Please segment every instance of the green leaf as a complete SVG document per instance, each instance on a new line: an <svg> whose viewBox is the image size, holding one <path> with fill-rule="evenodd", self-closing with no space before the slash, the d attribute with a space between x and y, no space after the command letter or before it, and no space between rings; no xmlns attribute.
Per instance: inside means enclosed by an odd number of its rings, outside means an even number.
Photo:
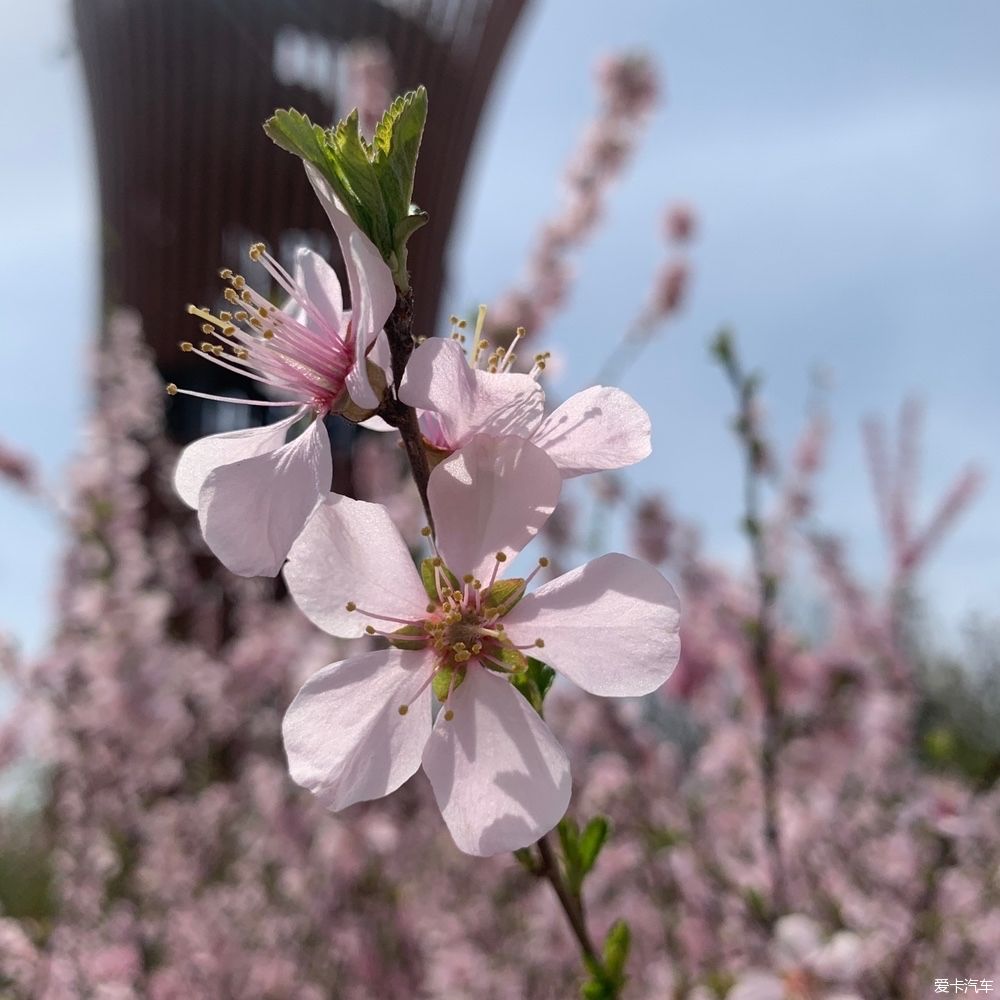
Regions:
<svg viewBox="0 0 1000 1000"><path fill-rule="evenodd" d="M555 679L555 671L544 663L533 657L528 657L529 665L529 671L533 680L538 688L541 698L544 700Z"/></svg>
<svg viewBox="0 0 1000 1000"><path fill-rule="evenodd" d="M532 657L527 657L527 670L513 675L510 680L514 685L527 699L541 716L543 709L544 699L555 677L554 671L543 663Z"/></svg>
<svg viewBox="0 0 1000 1000"><path fill-rule="evenodd" d="M526 588L525 578L511 578L498 580L483 593L482 598L484 606L489 613L498 615L502 617L511 611L524 595Z"/></svg>
<svg viewBox="0 0 1000 1000"><path fill-rule="evenodd" d="M264 124L264 131L278 146L312 164L326 174L327 168L326 134L323 128L311 122L309 118L294 109L277 109Z"/></svg>
<svg viewBox="0 0 1000 1000"><path fill-rule="evenodd" d="M430 599L435 602L439 601L435 570L435 557L427 557L420 564L420 575L425 591ZM440 565L439 569L444 578L454 591L461 589L458 579L444 565Z"/></svg>
<svg viewBox="0 0 1000 1000"><path fill-rule="evenodd" d="M579 847L579 828L575 820L570 817L566 817L559 822L557 829L563 856L565 870L574 892L578 890L578 885L574 885L577 876L581 869Z"/></svg>
<svg viewBox="0 0 1000 1000"><path fill-rule="evenodd" d="M624 971L631 945L631 935L629 925L623 920L618 920L611 927L605 940L604 949L604 965L606 974L619 985L624 982Z"/></svg>
<svg viewBox="0 0 1000 1000"><path fill-rule="evenodd" d="M372 142L368 143L361 134L357 109L331 128L325 130L294 109L278 110L265 122L264 131L280 147L300 157L319 171L357 224L370 238L392 270L397 287L407 289L406 245L410 236L427 221L427 215L411 204L417 159L427 115L427 93L422 86L394 100L376 127Z"/></svg>
<svg viewBox="0 0 1000 1000"><path fill-rule="evenodd" d="M410 213L416 164L427 114L427 93L423 86L396 99L386 111L376 127L372 143L374 168L389 215L394 221L405 219Z"/></svg>
<svg viewBox="0 0 1000 1000"><path fill-rule="evenodd" d="M606 841L610 831L610 824L606 817L596 816L589 821L579 838L579 855L581 872L584 876L591 871Z"/></svg>

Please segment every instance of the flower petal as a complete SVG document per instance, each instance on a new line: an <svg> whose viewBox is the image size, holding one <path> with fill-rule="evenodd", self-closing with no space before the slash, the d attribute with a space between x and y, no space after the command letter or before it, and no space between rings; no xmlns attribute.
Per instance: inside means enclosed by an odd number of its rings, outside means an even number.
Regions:
<svg viewBox="0 0 1000 1000"><path fill-rule="evenodd" d="M284 574L290 592L297 605L312 622L331 634L347 638L363 636L366 625L392 630L399 626L370 619L358 611L348 613L346 605L350 600L365 611L413 620L423 620L428 599L407 548L384 506L329 494L311 517L290 551Z"/></svg>
<svg viewBox="0 0 1000 1000"><path fill-rule="evenodd" d="M642 561L615 553L600 557L541 586L521 600L504 619L507 635L518 645L528 645L540 637L545 645L536 655L587 692L603 696L640 696L655 690L671 675L679 657L679 602L673 587L657 570Z"/></svg>
<svg viewBox="0 0 1000 1000"><path fill-rule="evenodd" d="M545 723L507 680L475 664L468 669L465 682L454 691L448 704L455 716L449 721L441 711L423 755L423 767L431 782L439 808L457 846L466 853L484 857L525 847L553 828L566 812L572 787L568 758Z"/></svg>
<svg viewBox="0 0 1000 1000"><path fill-rule="evenodd" d="M430 338L417 348L410 357L400 388L400 398L409 405L437 413L447 441L440 443L450 449L459 448L478 432L499 437L513 435L528 438L539 424L544 411L544 393L536 381L527 375L516 373L492 373L471 368L462 347L451 339Z"/></svg>
<svg viewBox="0 0 1000 1000"><path fill-rule="evenodd" d="M503 551L509 558L515 555L539 532L557 503L561 488L561 475L544 452L523 439L476 436L435 468L429 478L428 495L437 530L437 542L440 553L449 569L460 577L470 573L485 580L484 572L492 570L496 553Z"/></svg>
<svg viewBox="0 0 1000 1000"><path fill-rule="evenodd" d="M351 323L355 347L354 365L346 380L349 395L360 406L373 409L379 402L370 384L367 370L366 357L396 303L396 291L391 271L375 246L350 216L325 179L313 165L305 163L307 176L328 217L340 243L351 294Z"/></svg>
<svg viewBox="0 0 1000 1000"><path fill-rule="evenodd" d="M530 440L544 449L566 478L601 470L622 468L644 459L651 453L651 426L648 414L630 395L617 388L594 386L572 396L545 418Z"/></svg>
<svg viewBox="0 0 1000 1000"><path fill-rule="evenodd" d="M199 493L210 473L218 467L278 449L284 442L288 429L303 416L304 409L300 408L291 416L283 420L269 425L225 432L201 438L185 447L180 456L174 474L174 486L182 501L194 509L198 507Z"/></svg>
<svg viewBox="0 0 1000 1000"><path fill-rule="evenodd" d="M313 792L329 809L340 810L354 803L382 797L397 789L418 769L431 729L431 688L416 694L432 667L425 654L388 649L360 655L324 667L303 685L284 716L282 732L292 780ZM404 716L398 708L405 703L410 707Z"/></svg>
<svg viewBox="0 0 1000 1000"><path fill-rule="evenodd" d="M296 251L295 266L295 281L305 292L307 297L322 315L329 326L338 331L342 329L344 321L344 313L341 286L335 270L318 254L306 247L301 247ZM306 326L312 328L311 317L300 307L296 317Z"/></svg>
<svg viewBox="0 0 1000 1000"><path fill-rule="evenodd" d="M243 576L276 575L311 513L329 489L332 476L332 466L329 439L321 420L317 420L295 440L275 450L217 468L206 479L199 496L199 519L206 542L218 558L233 572Z"/></svg>

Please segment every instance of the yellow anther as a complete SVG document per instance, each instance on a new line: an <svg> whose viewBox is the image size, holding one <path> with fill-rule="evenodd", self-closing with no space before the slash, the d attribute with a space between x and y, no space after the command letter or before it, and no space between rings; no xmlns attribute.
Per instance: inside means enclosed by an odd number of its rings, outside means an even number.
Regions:
<svg viewBox="0 0 1000 1000"><path fill-rule="evenodd" d="M233 273L231 269L227 267L223 267L218 272L220 277L225 280L229 280L233 278Z"/></svg>
<svg viewBox="0 0 1000 1000"><path fill-rule="evenodd" d="M461 319L462 320L459 320L457 326L458 324L459 329L465 329L467 326L467 321L463 319Z"/></svg>
<svg viewBox="0 0 1000 1000"><path fill-rule="evenodd" d="M475 578L470 574L466 574L463 578L463 582L467 584L471 584Z"/></svg>
<svg viewBox="0 0 1000 1000"><path fill-rule="evenodd" d="M249 251L249 256L251 260L258 261L265 251L265 244L261 242L257 242L250 246Z"/></svg>
<svg viewBox="0 0 1000 1000"><path fill-rule="evenodd" d="M504 563L507 559L507 555L503 552L497 552L495 557L497 562Z"/></svg>
<svg viewBox="0 0 1000 1000"><path fill-rule="evenodd" d="M348 601L345 606L345 610L348 612L352 612L356 611L357 607L356 603L352 601Z"/></svg>
<svg viewBox="0 0 1000 1000"><path fill-rule="evenodd" d="M223 293L225 299L232 304L236 304L239 300L235 291L231 288L226 288Z"/></svg>
<svg viewBox="0 0 1000 1000"><path fill-rule="evenodd" d="M241 275L237 274L232 277L232 285L238 292L244 289L246 285L246 279Z"/></svg>
<svg viewBox="0 0 1000 1000"><path fill-rule="evenodd" d="M250 325L259 330L263 330L263 324L260 319L256 317L252 317L249 321Z"/></svg>
<svg viewBox="0 0 1000 1000"><path fill-rule="evenodd" d="M202 342L199 346L201 351L207 353L212 350L213 345L207 342Z"/></svg>
<svg viewBox="0 0 1000 1000"><path fill-rule="evenodd" d="M454 717L454 712L450 709L445 711L444 717L446 721L451 721Z"/></svg>
<svg viewBox="0 0 1000 1000"><path fill-rule="evenodd" d="M193 351L193 343L185 341L180 343L180 350L183 352L189 352Z"/></svg>
<svg viewBox="0 0 1000 1000"><path fill-rule="evenodd" d="M223 336L232 337L236 331L236 327L231 324L229 324L221 330Z"/></svg>
<svg viewBox="0 0 1000 1000"><path fill-rule="evenodd" d="M249 353L245 348L241 347L237 347L234 352L236 357L241 360L248 359Z"/></svg>
<svg viewBox="0 0 1000 1000"><path fill-rule="evenodd" d="M249 317L247 312L243 310L240 310L235 313L234 317L237 322L246 322ZM235 298L232 300L235 301Z"/></svg>
<svg viewBox="0 0 1000 1000"><path fill-rule="evenodd" d="M227 323L231 322L233 318L231 313L227 311L220 311L219 318L223 321Z"/></svg>
<svg viewBox="0 0 1000 1000"><path fill-rule="evenodd" d="M241 294L240 297L244 303L252 303L253 297L251 293L248 289L244 289Z"/></svg>
<svg viewBox="0 0 1000 1000"><path fill-rule="evenodd" d="M429 603L426 607L426 613L433 613L437 609L435 603Z"/></svg>
<svg viewBox="0 0 1000 1000"><path fill-rule="evenodd" d="M408 712L408 705L404 704L398 707L398 712L401 716L405 716Z"/></svg>
<svg viewBox="0 0 1000 1000"><path fill-rule="evenodd" d="M544 648L545 644L541 638L537 638L534 643L535 648Z"/></svg>
<svg viewBox="0 0 1000 1000"><path fill-rule="evenodd" d="M518 326L515 332L518 337L523 337L526 333L526 329L522 326Z"/></svg>
<svg viewBox="0 0 1000 1000"><path fill-rule="evenodd" d="M273 339L274 335L274 331L270 328L262 331L262 337L267 340Z"/></svg>
<svg viewBox="0 0 1000 1000"><path fill-rule="evenodd" d="M374 627L370 625L365 627L365 632L369 635L375 635L376 631Z"/></svg>
<svg viewBox="0 0 1000 1000"><path fill-rule="evenodd" d="M431 530L429 526L425 526L425 527L421 529L421 535L428 538L431 534Z"/></svg>
<svg viewBox="0 0 1000 1000"><path fill-rule="evenodd" d="M541 557L538 561L539 566L543 568L548 567L550 560L546 557Z"/></svg>
<svg viewBox="0 0 1000 1000"><path fill-rule="evenodd" d="M177 395L178 391L176 384L172 383L168 383L165 388L167 393L172 396Z"/></svg>

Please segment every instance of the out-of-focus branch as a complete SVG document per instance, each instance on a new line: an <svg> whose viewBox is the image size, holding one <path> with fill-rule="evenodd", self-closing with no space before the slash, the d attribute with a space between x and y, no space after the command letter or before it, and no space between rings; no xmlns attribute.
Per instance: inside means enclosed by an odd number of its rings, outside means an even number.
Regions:
<svg viewBox="0 0 1000 1000"><path fill-rule="evenodd" d="M757 392L759 383L756 375L745 372L737 357L729 331L721 331L713 344L713 352L723 369L735 394L738 408L734 428L744 452L744 507L743 528L750 546L758 595L757 615L748 624L752 645L751 659L760 692L763 713L760 763L763 793L764 837L772 884L772 917L780 916L787 908L786 881L782 855L778 796L778 760L782 738L782 714L779 676L774 660L773 640L775 607L778 594L778 580L770 566L761 509L760 486L769 462L767 448L760 433Z"/></svg>

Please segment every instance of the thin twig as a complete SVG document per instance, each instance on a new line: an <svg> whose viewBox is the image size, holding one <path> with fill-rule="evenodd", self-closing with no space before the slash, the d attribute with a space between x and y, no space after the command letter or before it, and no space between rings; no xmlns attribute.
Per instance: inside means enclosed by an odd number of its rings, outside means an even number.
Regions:
<svg viewBox="0 0 1000 1000"><path fill-rule="evenodd" d="M757 417L755 411L757 379L743 370L735 354L728 334L724 333L715 341L714 352L721 363L737 398L738 408L735 430L744 450L744 529L749 541L758 594L757 616L753 623L751 658L760 692L763 709L762 738L760 761L763 794L764 838L772 884L772 917L777 917L786 910L786 882L782 855L778 799L778 760L782 739L782 711L780 699L780 678L775 667L773 646L774 612L778 591L778 580L770 569L760 501L760 486L766 459L766 447L757 432Z"/></svg>
<svg viewBox="0 0 1000 1000"><path fill-rule="evenodd" d="M598 968L604 967L591 940L586 924L581 899L572 893L564 880L553 848L546 833L536 844L540 859L536 874L548 880L552 886L588 965Z"/></svg>

